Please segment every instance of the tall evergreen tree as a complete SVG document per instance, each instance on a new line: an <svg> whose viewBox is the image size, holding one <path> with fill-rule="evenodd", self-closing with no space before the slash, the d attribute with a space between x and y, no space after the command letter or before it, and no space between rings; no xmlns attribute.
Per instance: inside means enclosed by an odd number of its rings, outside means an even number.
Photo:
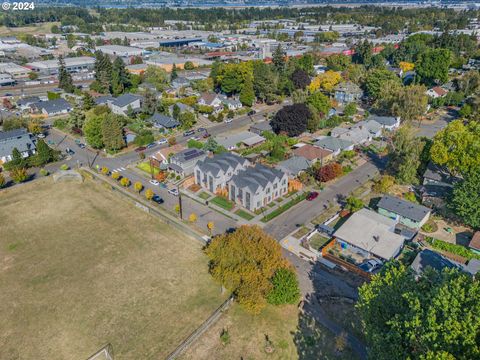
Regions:
<svg viewBox="0 0 480 360"><path fill-rule="evenodd" d="M125 65L123 61L120 57L117 57L113 63L111 74L111 90L112 94L117 96L123 93L130 85L129 76L126 70Z"/></svg>
<svg viewBox="0 0 480 360"><path fill-rule="evenodd" d="M59 83L59 87L65 91L72 94L75 88L73 84L72 78L71 76L66 69L65 64L65 62L62 56L59 56L59 66L60 64L58 77Z"/></svg>
<svg viewBox="0 0 480 360"><path fill-rule="evenodd" d="M176 64L174 63L172 67L171 74L171 81L175 80L178 76Z"/></svg>
<svg viewBox="0 0 480 360"><path fill-rule="evenodd" d="M250 75L246 79L240 94L239 98L241 103L246 106L252 106L254 101L255 101L255 94L252 80Z"/></svg>
<svg viewBox="0 0 480 360"><path fill-rule="evenodd" d="M273 58L272 60L274 65L278 72L284 70L286 62L285 59L285 53L281 45L279 44L275 50L273 54Z"/></svg>
<svg viewBox="0 0 480 360"><path fill-rule="evenodd" d="M110 89L111 78L112 74L112 65L108 55L105 55L98 50L95 54L95 65L94 65L96 84L96 90L101 93L108 93Z"/></svg>
<svg viewBox="0 0 480 360"><path fill-rule="evenodd" d="M119 117L113 114L108 114L102 124L102 135L103 143L106 149L115 151L120 149L125 146L125 142L123 134L123 125Z"/></svg>
<svg viewBox="0 0 480 360"><path fill-rule="evenodd" d="M85 92L83 96L83 110L86 111L90 110L92 108L96 105L94 100L92 96L87 92Z"/></svg>

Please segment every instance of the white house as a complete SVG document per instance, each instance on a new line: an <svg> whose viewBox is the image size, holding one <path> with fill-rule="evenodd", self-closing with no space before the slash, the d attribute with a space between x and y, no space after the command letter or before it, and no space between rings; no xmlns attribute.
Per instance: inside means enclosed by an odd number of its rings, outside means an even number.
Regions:
<svg viewBox="0 0 480 360"><path fill-rule="evenodd" d="M364 208L351 215L348 219L333 235L342 248L356 253L366 259L374 257L384 261L397 257L403 247L404 237L395 233L395 229L396 221L388 218L373 211Z"/></svg>
<svg viewBox="0 0 480 360"><path fill-rule="evenodd" d="M437 86L427 90L426 93L429 97L433 98L437 98L444 97L448 92L447 90L439 86Z"/></svg>
<svg viewBox="0 0 480 360"><path fill-rule="evenodd" d="M12 160L12 153L15 148L21 153L22 157L26 158L27 157L35 153L35 145L26 129L22 128L4 132L0 132L0 163L4 163Z"/></svg>
<svg viewBox="0 0 480 360"><path fill-rule="evenodd" d="M400 117L387 116L383 116L371 115L365 120L370 121L374 121L378 123L385 129L391 131L398 129L400 125Z"/></svg>
<svg viewBox="0 0 480 360"><path fill-rule="evenodd" d="M142 97L138 95L128 93L123 95L122 95L117 98L113 101L108 103L108 105L113 113L121 115L127 115L130 108L133 112L140 110L142 103Z"/></svg>
<svg viewBox="0 0 480 360"><path fill-rule="evenodd" d="M268 204L278 198L287 194L288 190L288 175L281 170L270 168L257 163L254 167L249 167L243 170L241 170L228 181L229 199L251 211L254 211Z"/></svg>
<svg viewBox="0 0 480 360"><path fill-rule="evenodd" d="M241 170L244 170L249 164L248 160L232 153L222 153L209 158L209 157L206 158L197 162L194 169L195 179L195 183L213 193L220 189L226 188L229 180Z"/></svg>
<svg viewBox="0 0 480 360"><path fill-rule="evenodd" d="M221 109L222 107L222 102L218 94L211 92L204 92L206 93L202 93L202 94L198 100L198 104L204 106L210 106L214 108L215 109Z"/></svg>

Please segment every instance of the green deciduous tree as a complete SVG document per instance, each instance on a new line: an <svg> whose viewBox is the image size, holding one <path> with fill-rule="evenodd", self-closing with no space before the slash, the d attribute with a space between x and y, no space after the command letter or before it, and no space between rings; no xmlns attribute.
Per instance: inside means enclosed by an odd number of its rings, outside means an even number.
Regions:
<svg viewBox="0 0 480 360"><path fill-rule="evenodd" d="M331 107L331 102L329 98L325 95L319 91L317 91L307 97L306 103L314 107L317 112L320 113L320 117L325 117L328 113Z"/></svg>
<svg viewBox="0 0 480 360"><path fill-rule="evenodd" d="M415 65L416 73L420 77L422 82L428 85L438 83L444 83L448 81L448 70L452 59L452 55L450 51L446 49L431 49L423 53Z"/></svg>
<svg viewBox="0 0 480 360"><path fill-rule="evenodd" d="M234 293L239 303L249 311L258 314L266 304L266 298L273 288L272 280L276 272L281 269L289 268L289 265L282 255L281 248L276 241L257 226L251 226L243 225L234 232L214 237L205 251L210 261L210 272L214 278L229 290Z"/></svg>
<svg viewBox="0 0 480 360"><path fill-rule="evenodd" d="M480 229L480 167L477 166L470 169L467 174L464 175L464 180L456 184L453 191L453 195L450 206L461 219L468 225L476 229Z"/></svg>
<svg viewBox="0 0 480 360"><path fill-rule="evenodd" d="M351 212L355 212L363 208L364 206L364 204L362 200L358 198L351 196L346 199L346 204L345 208Z"/></svg>
<svg viewBox="0 0 480 360"><path fill-rule="evenodd" d="M431 157L434 162L440 165L444 165L453 174L461 174L466 173L471 169L480 167L480 123L473 120L466 124L461 120L456 120L449 123L446 127L436 134L431 150Z"/></svg>
<svg viewBox="0 0 480 360"><path fill-rule="evenodd" d="M374 99L377 99L381 93L382 86L387 82L391 84L394 83L400 83L400 79L392 72L387 70L381 69L374 69L369 71L366 77L365 85L369 95Z"/></svg>
<svg viewBox="0 0 480 360"><path fill-rule="evenodd" d="M369 343L369 357L379 360L428 359L450 359L467 360L479 358L480 354L478 339L480 328L480 283L464 273L449 269L439 273L429 268L417 281L410 269L398 263L388 264L383 273L373 277L372 281L363 285L359 290L360 297L357 307L364 325L366 337Z"/></svg>
<svg viewBox="0 0 480 360"><path fill-rule="evenodd" d="M10 177L12 178L15 183L19 183L24 182L28 179L28 174L26 169L24 168L13 168L10 173Z"/></svg>
<svg viewBox="0 0 480 360"><path fill-rule="evenodd" d="M300 297L300 292L298 284L297 276L293 269L286 268L282 268L276 271L271 281L273 288L267 296L268 303L276 305L289 304L295 304L299 301Z"/></svg>
<svg viewBox="0 0 480 360"><path fill-rule="evenodd" d="M87 143L92 147L98 149L103 147L102 126L105 115L95 115L86 119L86 120L83 126L83 132L85 136Z"/></svg>
<svg viewBox="0 0 480 360"><path fill-rule="evenodd" d="M335 54L327 57L326 61L328 69L335 71L343 71L347 69L350 66L351 62L351 57L346 55L340 54Z"/></svg>
<svg viewBox="0 0 480 360"><path fill-rule="evenodd" d="M424 146L423 141L415 136L413 129L409 126L404 126L397 131L393 137L392 141L389 145L389 161L388 165L391 172L398 182L404 184L414 184L418 183L417 173L421 163L420 157Z"/></svg>
<svg viewBox="0 0 480 360"><path fill-rule="evenodd" d="M426 88L422 85L416 85L404 86L395 80L389 80L382 85L375 106L390 115L401 117L402 120L406 120L408 121L418 119L427 112L428 98L426 94Z"/></svg>

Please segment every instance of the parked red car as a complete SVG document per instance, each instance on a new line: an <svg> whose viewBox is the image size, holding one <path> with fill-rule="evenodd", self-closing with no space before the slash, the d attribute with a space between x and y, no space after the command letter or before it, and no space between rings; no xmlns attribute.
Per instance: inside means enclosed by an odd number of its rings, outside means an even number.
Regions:
<svg viewBox="0 0 480 360"><path fill-rule="evenodd" d="M141 152L147 149L146 148L145 146L144 146L142 146L135 149L136 152Z"/></svg>
<svg viewBox="0 0 480 360"><path fill-rule="evenodd" d="M307 201L311 201L318 197L319 193L317 192L311 192L307 195L306 199Z"/></svg>

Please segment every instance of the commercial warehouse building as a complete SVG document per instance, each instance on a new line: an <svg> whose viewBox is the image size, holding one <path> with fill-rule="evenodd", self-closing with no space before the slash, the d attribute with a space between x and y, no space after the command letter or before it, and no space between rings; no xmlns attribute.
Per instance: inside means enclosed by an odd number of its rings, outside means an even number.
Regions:
<svg viewBox="0 0 480 360"><path fill-rule="evenodd" d="M96 60L92 57L83 56L81 57L64 58L65 66L66 70L71 73L85 72L93 70L95 61ZM59 62L56 58L55 60L37 61L25 64L34 71L39 73L43 75L54 75L58 74L60 66Z"/></svg>
<svg viewBox="0 0 480 360"><path fill-rule="evenodd" d="M114 45L106 45L104 46L98 46L96 49L107 55L124 57L137 56L141 56L143 52L143 49L128 46Z"/></svg>

